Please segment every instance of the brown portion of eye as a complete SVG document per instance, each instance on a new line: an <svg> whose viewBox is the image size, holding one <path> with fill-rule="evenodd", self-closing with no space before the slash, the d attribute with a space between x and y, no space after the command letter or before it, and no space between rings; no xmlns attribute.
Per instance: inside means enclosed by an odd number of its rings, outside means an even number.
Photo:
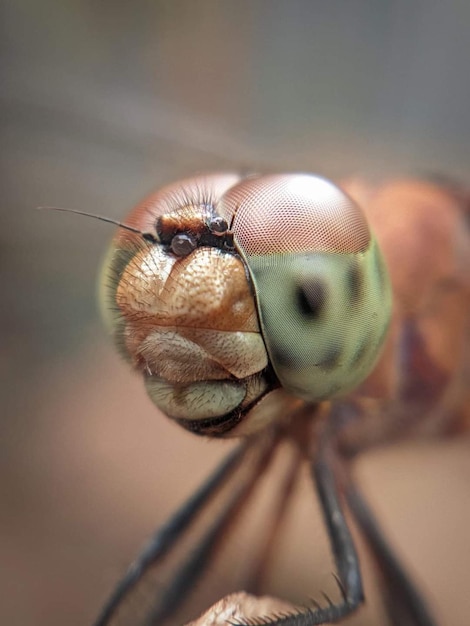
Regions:
<svg viewBox="0 0 470 626"><path fill-rule="evenodd" d="M236 241L247 256L320 251L338 253L354 253L364 251L368 248L371 237L365 217L357 205L342 191L332 183L318 176L303 174L277 174L243 180L226 192L218 206L221 215L228 218L233 215L232 227Z"/></svg>

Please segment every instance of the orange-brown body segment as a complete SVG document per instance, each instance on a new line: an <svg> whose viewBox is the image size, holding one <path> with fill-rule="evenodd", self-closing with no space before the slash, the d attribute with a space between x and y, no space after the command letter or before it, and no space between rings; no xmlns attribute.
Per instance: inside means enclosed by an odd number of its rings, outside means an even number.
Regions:
<svg viewBox="0 0 470 626"><path fill-rule="evenodd" d="M384 352L375 371L359 391L380 398L385 405L391 402L408 406L409 422L419 422L423 430L451 430L470 427L470 231L468 217L468 204L456 185L443 185L432 180L402 179L373 187L356 181L345 182L345 188L363 208L377 238L388 265L394 294L394 307L391 328Z"/></svg>

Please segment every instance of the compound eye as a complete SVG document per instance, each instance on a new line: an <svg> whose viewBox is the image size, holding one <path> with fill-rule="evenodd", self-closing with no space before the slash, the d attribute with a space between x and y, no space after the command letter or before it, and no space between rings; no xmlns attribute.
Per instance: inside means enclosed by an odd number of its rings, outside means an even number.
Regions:
<svg viewBox="0 0 470 626"><path fill-rule="evenodd" d="M219 216L217 216L212 219L211 220L208 226L212 233L222 234L225 233L228 229L228 225L226 220Z"/></svg>
<svg viewBox="0 0 470 626"><path fill-rule="evenodd" d="M383 341L390 317L391 295L387 274L376 242L360 209L341 189L321 177L305 174L276 174L245 179L227 190L217 205L218 213L229 221L236 248L246 263L255 291L262 333L274 371L283 387L295 395L314 402L345 393L359 384L372 369Z"/></svg>
<svg viewBox="0 0 470 626"><path fill-rule="evenodd" d="M233 216L232 228L236 241L247 257L262 255L322 252L343 254L362 252L368 248L371 237L367 223L360 209L339 189L330 182L320 177L306 174L277 174L243 180L225 193L217 208L223 217Z"/></svg>
<svg viewBox="0 0 470 626"><path fill-rule="evenodd" d="M197 247L197 243L194 237L189 234L185 233L178 233L172 238L171 245L171 249L176 256L182 257L187 256Z"/></svg>

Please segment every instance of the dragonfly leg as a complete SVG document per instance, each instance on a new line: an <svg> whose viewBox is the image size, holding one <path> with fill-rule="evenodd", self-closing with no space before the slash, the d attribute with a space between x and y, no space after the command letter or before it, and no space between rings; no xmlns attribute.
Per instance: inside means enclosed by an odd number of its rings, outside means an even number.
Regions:
<svg viewBox="0 0 470 626"><path fill-rule="evenodd" d="M352 613L360 606L364 599L362 580L358 555L347 523L341 503L338 478L333 466L337 460L329 443L327 437L323 437L311 466L312 475L316 486L338 573L336 577L341 593L341 600L335 603L325 595L327 605L323 606L312 600L313 607L307 607L290 612L256 619L246 623L242 620L232 622L238 626L248 626L252 624L259 626L314 626L338 622Z"/></svg>
<svg viewBox="0 0 470 626"><path fill-rule="evenodd" d="M338 479L333 467L335 458L325 441L320 446L312 467L312 473L316 486L337 569L337 580L343 597L340 602L310 612L310 617L307 613L304 622L298 622L299 626L307 626L326 623L336 622L354 612L364 601L362 579L359 560L352 536L347 523L341 503Z"/></svg>
<svg viewBox="0 0 470 626"><path fill-rule="evenodd" d="M424 600L407 575L402 566L385 539L374 516L356 485L349 483L346 489L346 496L349 507L365 539L379 569L383 582L381 589L383 597L391 622L395 626L436 626L436 623L429 613Z"/></svg>

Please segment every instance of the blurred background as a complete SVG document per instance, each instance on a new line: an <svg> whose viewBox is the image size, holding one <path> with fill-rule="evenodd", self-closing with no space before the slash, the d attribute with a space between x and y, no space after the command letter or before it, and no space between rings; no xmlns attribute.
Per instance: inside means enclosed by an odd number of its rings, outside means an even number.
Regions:
<svg viewBox="0 0 470 626"><path fill-rule="evenodd" d="M43 0L3 0L1 50L2 196L0 246L2 296L0 313L2 405L0 448L0 623L12 626L89 625L122 572L150 533L195 487L231 446L222 442L208 443L185 433L158 415L144 395L143 385L117 357L101 326L95 302L96 275L113 227L75 216L35 211L37 205L54 205L94 212L120 219L141 198L163 183L199 171L233 168L317 171L332 178L354 175L375 178L405 173L436 172L469 182L470 162L469 4L465 0L445 2L304 1L178 1L138 0L132 3ZM470 466L467 441L412 445L368 455L357 468L365 488L392 541L426 591L443 624L467 625L470 606L467 584L470 571ZM306 532L311 534L313 557L294 573L305 578L312 595L331 584L332 567L318 524L307 518ZM348 624L382 624L372 590L370 607ZM366 569L367 587L373 586L373 573Z"/></svg>

